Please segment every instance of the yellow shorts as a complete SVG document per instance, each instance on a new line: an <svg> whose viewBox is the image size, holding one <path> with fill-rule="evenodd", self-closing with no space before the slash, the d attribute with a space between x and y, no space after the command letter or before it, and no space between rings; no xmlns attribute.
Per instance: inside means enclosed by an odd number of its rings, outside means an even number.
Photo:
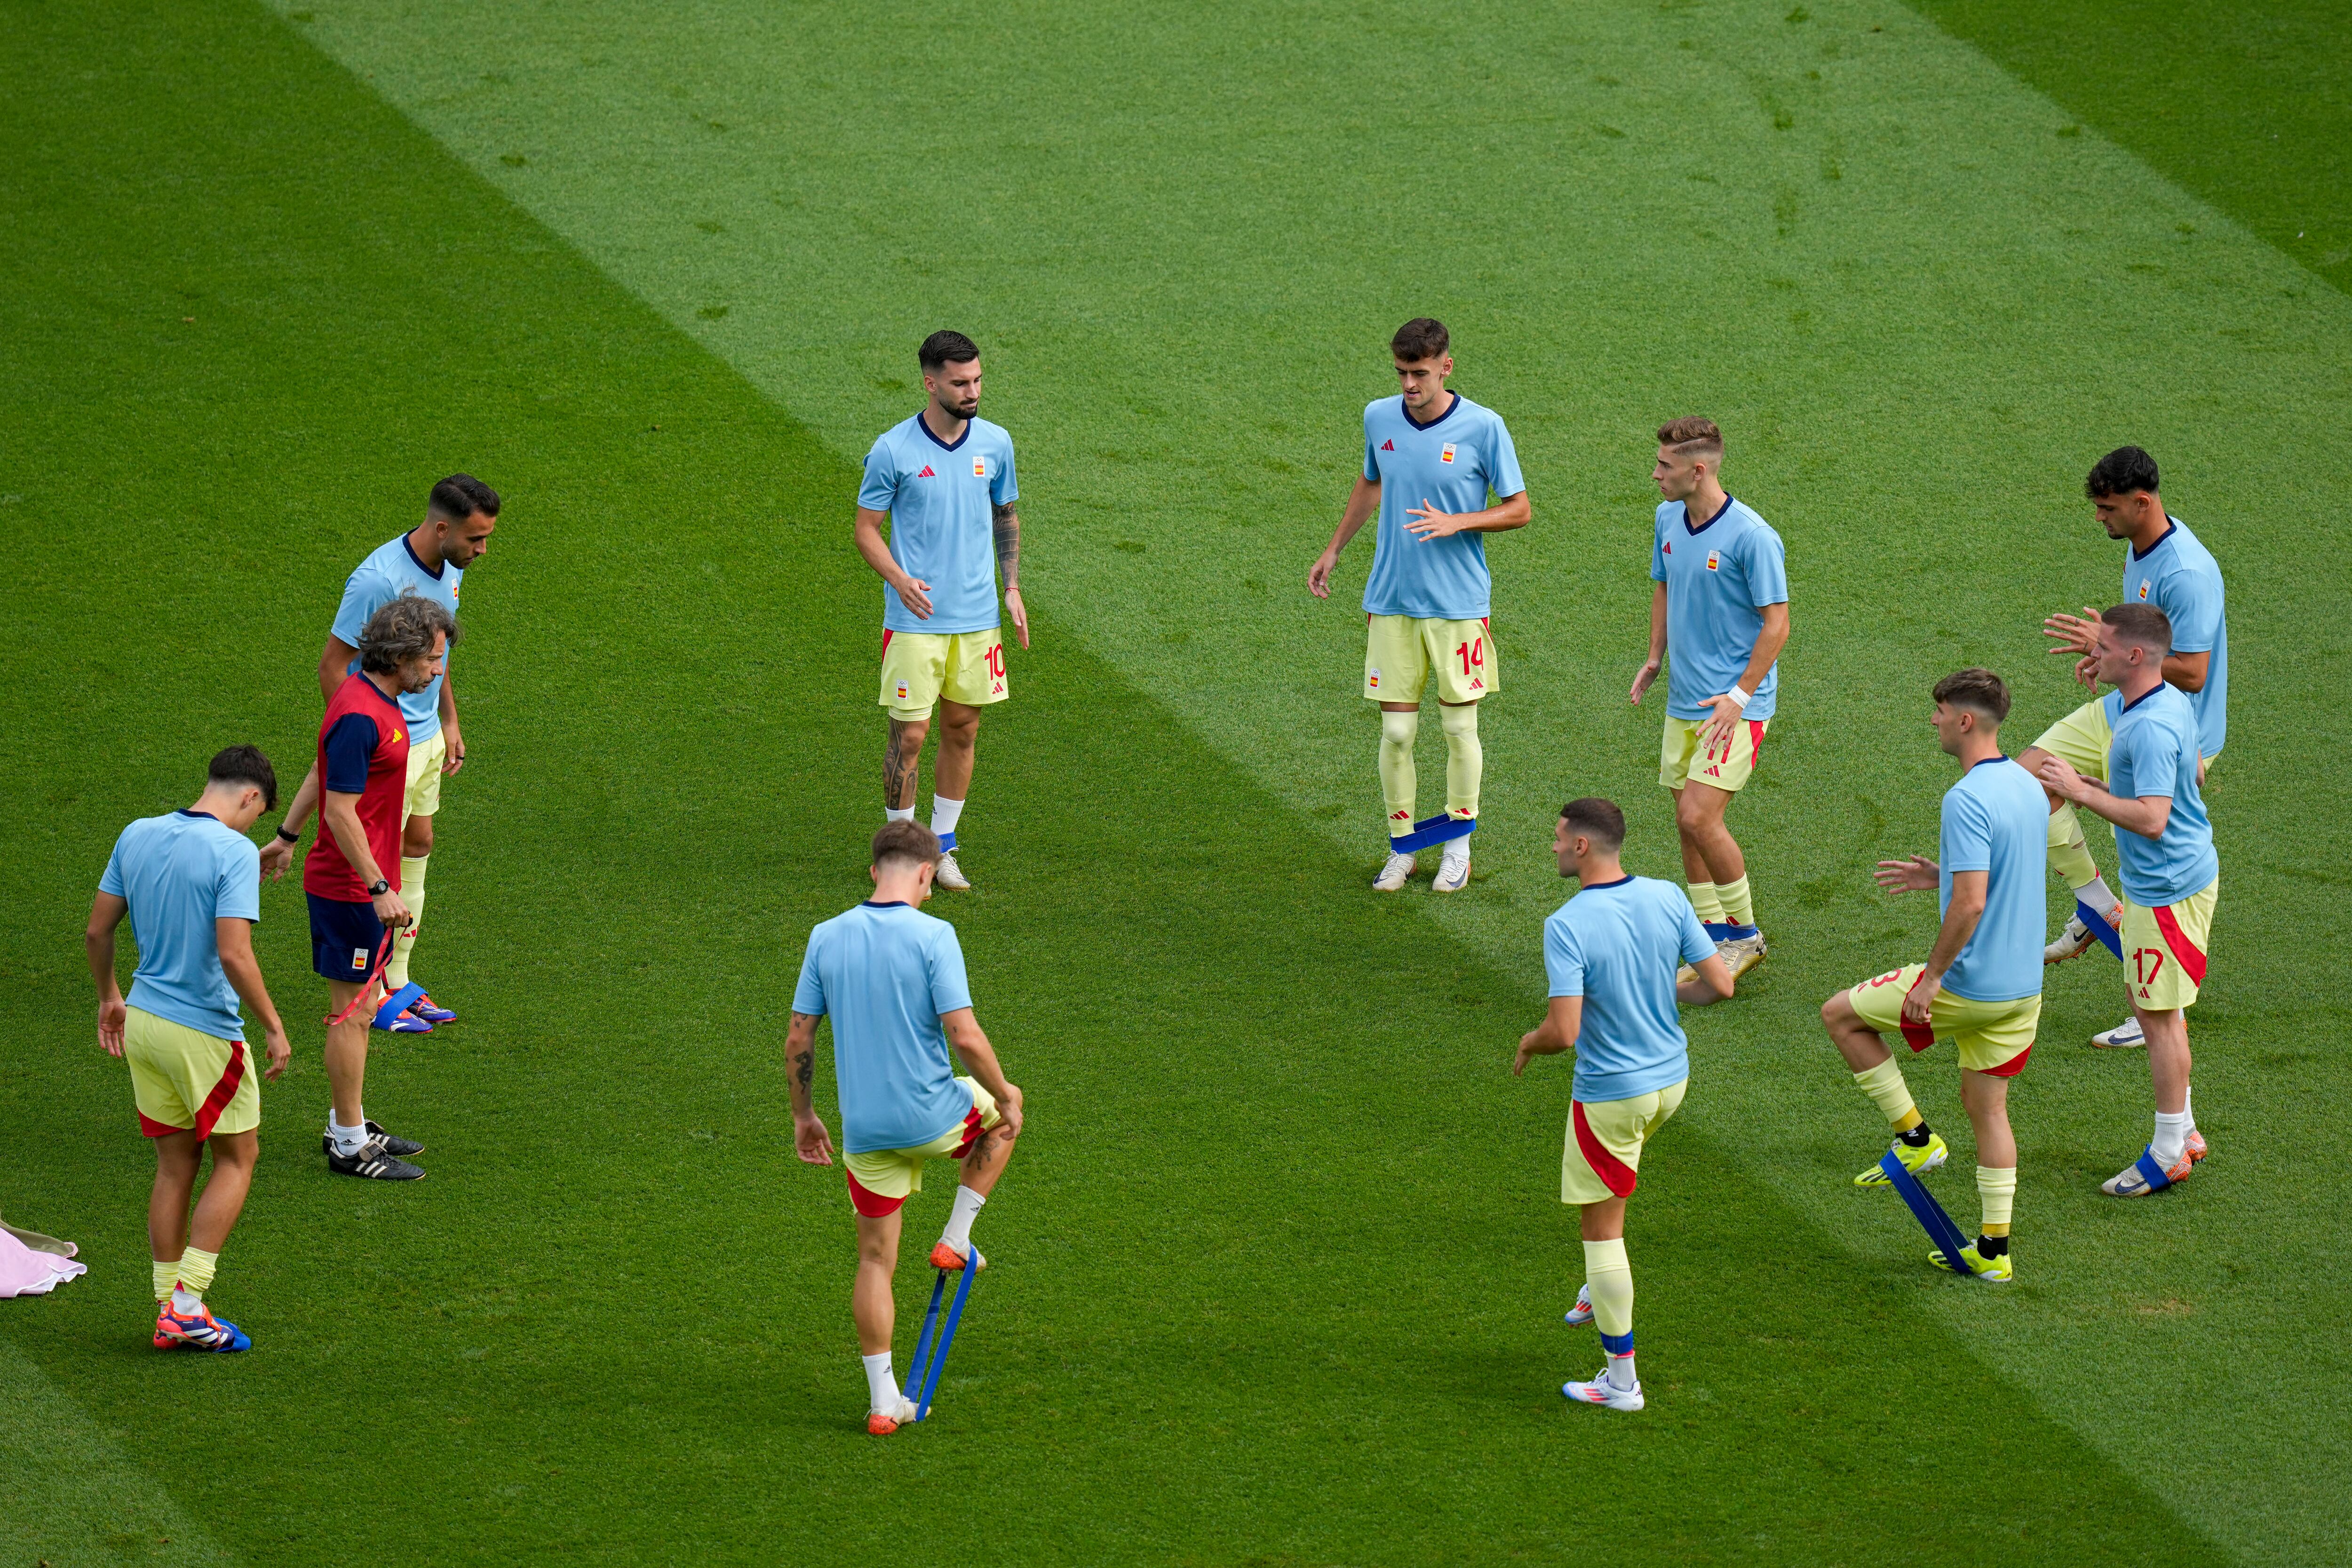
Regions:
<svg viewBox="0 0 2352 1568"><path fill-rule="evenodd" d="M970 1091L974 1108L961 1123L938 1139L919 1147L845 1154L844 1162L852 1205L862 1216L881 1217L896 1212L908 1197L922 1189L922 1165L926 1160L940 1158L962 1159L985 1131L999 1125L1002 1117L992 1096L971 1078L958 1078L957 1082Z"/></svg>
<svg viewBox="0 0 2352 1568"><path fill-rule="evenodd" d="M201 1137L253 1131L259 1122L258 1072L243 1040L223 1040L134 1007L128 1009L124 1043L142 1133L150 1138L192 1129Z"/></svg>
<svg viewBox="0 0 2352 1568"><path fill-rule="evenodd" d="M1948 990L1938 990L1931 1005L1929 1025L1923 1026L1906 1023L1900 1015L1904 999L1925 969L1925 964L1911 964L1853 985L1848 993L1852 1005L1864 1025L1881 1033L1898 1032L1915 1052L1923 1051L1941 1039L1956 1043L1961 1068L1997 1077L2013 1077L2023 1068L2036 1037L2042 997L2038 994L2011 1001L1987 1002L1962 997Z"/></svg>
<svg viewBox="0 0 2352 1568"><path fill-rule="evenodd" d="M405 816L433 816L437 811L440 801L443 770L447 752L446 731L437 731L428 742L410 747L406 773L404 810Z"/></svg>
<svg viewBox="0 0 2352 1568"><path fill-rule="evenodd" d="M1582 1205L1632 1194L1637 1184L1639 1162L1647 1137L1676 1112L1688 1085L1686 1079L1658 1091L1611 1101L1572 1103L1562 1163L1561 1202Z"/></svg>
<svg viewBox="0 0 2352 1568"><path fill-rule="evenodd" d="M894 719L910 721L929 718L940 697L972 708L1002 700L1009 694L1001 627L961 634L933 634L885 631L879 700Z"/></svg>
<svg viewBox="0 0 2352 1568"><path fill-rule="evenodd" d="M2200 892L2172 905L2150 910L2125 898L2122 932L2128 989L2136 1007L2156 1013L2184 1008L2195 1002L2206 973L2211 921L2218 900L2219 878Z"/></svg>
<svg viewBox="0 0 2352 1568"><path fill-rule="evenodd" d="M1748 782L1757 765L1769 721L1740 720L1727 742L1722 747L1701 749L1701 735L1710 720L1682 720L1668 716L1664 723L1661 757L1660 784L1678 792L1689 779L1734 794Z"/></svg>
<svg viewBox="0 0 2352 1568"><path fill-rule="evenodd" d="M1476 701L1498 689L1498 668L1494 639L1486 619L1453 620L1391 616L1369 616L1363 696L1370 701L1420 703L1433 668L1436 673L1439 701L1455 706Z"/></svg>
<svg viewBox="0 0 2352 1568"><path fill-rule="evenodd" d="M2112 736L2102 700L2093 700L2052 724L2032 745L2064 761L2084 777L2105 781Z"/></svg>

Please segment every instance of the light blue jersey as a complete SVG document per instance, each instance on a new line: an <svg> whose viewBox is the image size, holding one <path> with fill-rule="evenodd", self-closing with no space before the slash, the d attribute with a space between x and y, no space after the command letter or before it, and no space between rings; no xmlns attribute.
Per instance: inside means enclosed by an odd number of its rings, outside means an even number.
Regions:
<svg viewBox="0 0 2352 1568"><path fill-rule="evenodd" d="M2156 840L2118 826L2115 829L2124 894L2145 909L2168 906L2200 893L2218 877L2218 857L2197 780L2200 742L2197 717L2188 695L2162 683L2137 700L2126 703L2112 692L2109 712L2112 728L2105 787L2122 800L2168 795L2172 804L2166 827Z"/></svg>
<svg viewBox="0 0 2352 1568"><path fill-rule="evenodd" d="M350 576L332 626L333 636L356 649L366 621L405 591L439 603L456 618L462 569L446 561L436 574L418 561L404 533L373 551ZM398 700L413 747L422 747L441 732L438 707L444 677L437 677L420 692L401 694ZM362 666L356 657L348 667L348 673L358 673Z"/></svg>
<svg viewBox="0 0 2352 1568"><path fill-rule="evenodd" d="M1682 888L1669 881L1629 876L1614 882L1587 885L1547 920L1543 933L1550 995L1584 997L1572 1092L1576 1100L1588 1103L1627 1099L1664 1089L1688 1077L1687 1041L1679 1023L1675 977L1682 963L1698 963L1717 952Z"/></svg>
<svg viewBox="0 0 2352 1568"><path fill-rule="evenodd" d="M992 509L1019 496L1011 436L1000 426L974 417L953 445L940 440L919 414L882 434L867 455L856 505L890 515L888 547L899 568L928 585L933 612L928 620L918 618L886 583L884 627L896 632L945 635L990 630L1000 625Z"/></svg>
<svg viewBox="0 0 2352 1568"><path fill-rule="evenodd" d="M1490 615L1491 581L1481 532L1466 531L1441 539L1419 540L1409 531L1410 511L1426 502L1439 511L1456 515L1487 509L1490 495L1504 500L1526 489L1510 435L1498 414L1455 394L1445 412L1425 426L1413 421L1400 395L1374 401L1365 410L1364 479L1382 486L1373 561L1362 601L1366 613L1446 620L1483 619Z"/></svg>
<svg viewBox="0 0 2352 1568"><path fill-rule="evenodd" d="M1729 496L1713 517L1694 526L1685 502L1660 503L1655 515L1652 577L1667 587L1668 715L1685 721L1711 717L1708 700L1734 690L1746 670L1761 633L1763 608L1788 601L1784 547L1777 532L1754 510ZM1769 720L1777 703L1777 661L1767 672L1743 714L1749 721Z"/></svg>
<svg viewBox="0 0 2352 1568"><path fill-rule="evenodd" d="M1941 800L1938 915L1949 910L1955 872L1987 872L1987 903L1976 929L1943 978L1944 988L1972 1001L2004 1002L2039 994L2042 989L2044 922L2042 885L2047 851L2048 799L2041 786L2022 766L2005 757L1992 757L1971 766Z"/></svg>
<svg viewBox="0 0 2352 1568"><path fill-rule="evenodd" d="M972 1005L962 956L953 926L901 902L868 902L817 925L812 932L792 1005L796 1014L832 1016L845 1151L852 1153L917 1147L941 1137L975 1108L968 1091L958 1083L940 1017Z"/></svg>
<svg viewBox="0 0 2352 1568"><path fill-rule="evenodd" d="M2223 582L2214 557L2179 520L2168 517L2168 530L2145 555L2128 549L2123 581L2124 602L2153 604L2166 615L2173 628L2172 652L2178 654L2209 653L2206 683L2196 694L2184 693L2197 717L2200 751L2208 758L2221 754L2226 738L2227 634Z"/></svg>
<svg viewBox="0 0 2352 1568"><path fill-rule="evenodd" d="M102 876L100 890L125 900L140 960L127 1001L131 1006L218 1039L244 1039L239 1000L220 963L215 921L222 917L258 921L259 854L256 845L207 813L183 810L134 822L123 829Z"/></svg>

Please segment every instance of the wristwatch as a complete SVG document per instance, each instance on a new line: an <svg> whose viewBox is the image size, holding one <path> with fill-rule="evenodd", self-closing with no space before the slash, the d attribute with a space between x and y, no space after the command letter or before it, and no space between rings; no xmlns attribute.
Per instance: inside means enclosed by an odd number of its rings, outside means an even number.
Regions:
<svg viewBox="0 0 2352 1568"><path fill-rule="evenodd" d="M371 899L383 896L391 890L388 879L379 879L375 883L369 887L366 890Z"/></svg>
<svg viewBox="0 0 2352 1568"><path fill-rule="evenodd" d="M276 837L289 844L299 844L300 840L300 835L288 830L282 824L276 830Z"/></svg>

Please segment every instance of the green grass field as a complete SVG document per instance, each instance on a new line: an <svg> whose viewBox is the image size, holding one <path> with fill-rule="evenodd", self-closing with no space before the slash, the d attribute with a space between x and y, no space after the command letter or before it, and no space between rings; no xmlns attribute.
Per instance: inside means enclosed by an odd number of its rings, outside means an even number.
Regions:
<svg viewBox="0 0 2352 1568"><path fill-rule="evenodd" d="M2333 1158L2352 1088L2322 931L2352 878L2325 694L2352 679L2352 575L2328 541L2352 390L2352 8L1988 0L1114 6L464 5L445 0L0 5L0 520L21 587L0 628L0 733L16 784L0 833L0 1214L77 1239L92 1272L47 1298L0 1303L0 1563L812 1563L961 1551L1014 1562L1313 1564L1537 1561L2312 1564L2352 1559L2347 1205ZM1934 908L1874 891L1870 862L1929 847L1949 771L1924 721L1927 684L1967 661L2010 675L2018 744L2072 703L2040 616L2111 596L2119 563L2078 494L2089 461L2126 439L2147 445L2230 578L2232 741L2210 792L2229 888L2192 1035L2211 1163L2178 1194L2118 1205L2095 1190L2147 1136L2146 1066L2082 1047L2121 1013L2105 958L2054 972L2033 1066L2017 1085L2019 1283L1991 1292L1928 1271L1908 1215L1846 1182L1884 1134L1821 1035L1822 997L1925 949ZM308 1142L326 1100L299 889L268 887L257 943L299 1054L266 1098L264 1164L213 1296L258 1342L240 1359L160 1357L146 1347L145 1149L120 1066L96 1049L78 932L122 823L186 803L218 745L251 739L296 775L316 729L315 659L344 574L460 468L509 498L454 666L473 760L446 794L420 973L464 1021L374 1052L369 1110L430 1142L429 1182L382 1190L330 1176ZM919 402L912 346L944 323L984 345L991 415L1019 441L1034 647L985 725L963 856L982 890L940 900L1032 1127L981 1231L992 1257L932 1426L884 1443L862 1435L841 1179L793 1160L780 1045L805 929L861 896L882 731L871 698L878 587L848 545L857 459ZM1555 1201L1567 1063L1509 1078L1512 1042L1540 1013L1550 816L1575 794L1626 805L1634 870L1675 871L1653 706L1624 707L1646 620L1652 427L1696 411L1731 433L1726 479L1788 539L1795 627L1766 769L1734 811L1774 955L1733 1004L1693 1016L1690 1100L1648 1158L1630 1225L1648 1412L1565 1409L1555 1388L1594 1359L1558 1318L1582 1275L1573 1215ZM1493 544L1502 671L1472 891L1381 899L1373 726L1357 695L1364 541L1325 605L1302 582L1339 508L1394 324L1426 310L1453 325L1462 389L1512 422L1537 522ZM1938 1126L1964 1130L1948 1061L1910 1075ZM926 1271L902 1271L902 1367Z"/></svg>

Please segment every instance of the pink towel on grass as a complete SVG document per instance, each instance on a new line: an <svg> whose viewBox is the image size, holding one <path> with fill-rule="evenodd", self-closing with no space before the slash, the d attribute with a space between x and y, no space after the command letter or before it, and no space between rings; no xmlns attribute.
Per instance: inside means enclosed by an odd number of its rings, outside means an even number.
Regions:
<svg viewBox="0 0 2352 1568"><path fill-rule="evenodd" d="M87 1272L87 1266L74 1259L30 1248L7 1230L0 1230L0 1299L47 1293L62 1282Z"/></svg>

